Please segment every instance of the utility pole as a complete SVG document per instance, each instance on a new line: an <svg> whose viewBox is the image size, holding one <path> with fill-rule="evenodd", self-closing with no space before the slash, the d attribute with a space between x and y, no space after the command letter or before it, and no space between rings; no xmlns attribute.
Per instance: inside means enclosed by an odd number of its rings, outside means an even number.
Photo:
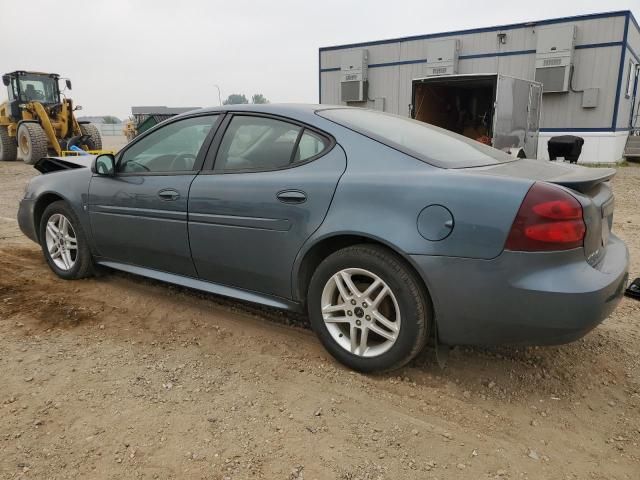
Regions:
<svg viewBox="0 0 640 480"><path fill-rule="evenodd" d="M217 85L213 85L217 88L218 93L219 105L222 106L221 93L220 87L216 84Z"/></svg>

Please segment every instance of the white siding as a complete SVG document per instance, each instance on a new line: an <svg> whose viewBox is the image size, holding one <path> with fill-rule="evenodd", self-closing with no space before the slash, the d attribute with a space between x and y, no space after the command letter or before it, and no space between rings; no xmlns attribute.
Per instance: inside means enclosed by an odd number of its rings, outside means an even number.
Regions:
<svg viewBox="0 0 640 480"><path fill-rule="evenodd" d="M576 50L574 54L574 68L573 85L576 90L594 87L599 88L598 106L594 108L582 108L582 93L548 94L543 96L542 128L610 128L612 123L621 47L615 46L603 48Z"/></svg>
<svg viewBox="0 0 640 480"><path fill-rule="evenodd" d="M599 103L596 108L586 109L581 107L582 93L545 94L543 100L541 128L611 128L617 82L621 47L616 45L596 48L576 49L574 53L575 74L573 83L576 91L590 86L599 88ZM485 32L456 34L449 37L459 39L461 47L458 73L500 73L533 80L535 73L535 53L530 53L472 58L466 56L498 53L532 51L536 49L536 34L552 25L542 24L499 30L507 35L507 44L500 45L497 38L498 30ZM448 37L440 36L436 38L401 40L396 42L358 47L367 49L369 53L369 64L375 66L369 69L369 98L385 97L385 111L405 115L409 114L408 106L411 102L411 79L424 75L424 63L418 63L380 67L375 64L425 60L429 42L440 40ZM571 21L577 28L576 46L623 41L625 14L619 16ZM339 72L321 72L321 98L323 103L340 103ZM341 53L348 49L321 50L321 69L339 68ZM619 125L626 124L629 116L630 100L625 107L622 100L619 109ZM629 32L637 33L630 21Z"/></svg>

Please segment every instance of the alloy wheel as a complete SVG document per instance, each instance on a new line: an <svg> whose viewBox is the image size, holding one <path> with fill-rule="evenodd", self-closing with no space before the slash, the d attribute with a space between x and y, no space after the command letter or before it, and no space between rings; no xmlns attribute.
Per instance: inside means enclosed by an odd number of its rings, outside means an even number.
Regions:
<svg viewBox="0 0 640 480"><path fill-rule="evenodd" d="M370 271L359 268L347 268L339 271L328 280L324 287L321 298L322 317L331 336L342 348L355 355L362 357L375 357L388 351L395 343L400 332L401 318L397 300L391 288L379 277Z"/></svg>
<svg viewBox="0 0 640 480"><path fill-rule="evenodd" d="M51 259L60 270L67 271L71 270L76 263L78 252L78 244L76 234L70 221L63 214L55 213L48 219L46 227L46 244L49 255Z"/></svg>

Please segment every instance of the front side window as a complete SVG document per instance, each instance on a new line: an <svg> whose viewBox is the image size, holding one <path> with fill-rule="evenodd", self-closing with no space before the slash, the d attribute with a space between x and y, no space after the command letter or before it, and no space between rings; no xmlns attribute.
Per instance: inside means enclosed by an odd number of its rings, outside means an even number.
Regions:
<svg viewBox="0 0 640 480"><path fill-rule="evenodd" d="M58 103L57 86L57 80L50 77L26 74L28 75L20 75L18 78L21 100L26 102L35 101L43 103Z"/></svg>
<svg viewBox="0 0 640 480"><path fill-rule="evenodd" d="M158 129L141 139L125 151L119 161L117 170L121 173L141 173L184 172L193 170L197 156L208 134L218 119L218 115L210 115L187 118L173 122Z"/></svg>
<svg viewBox="0 0 640 480"><path fill-rule="evenodd" d="M19 97L17 87L17 81L16 79L12 79L8 91L8 95L9 101L13 101L18 99Z"/></svg>

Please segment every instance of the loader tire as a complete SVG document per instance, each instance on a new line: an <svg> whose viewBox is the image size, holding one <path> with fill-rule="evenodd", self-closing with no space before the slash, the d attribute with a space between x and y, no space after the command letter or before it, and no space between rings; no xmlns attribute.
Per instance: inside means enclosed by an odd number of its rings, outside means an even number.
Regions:
<svg viewBox="0 0 640 480"><path fill-rule="evenodd" d="M48 156L48 139L44 131L40 125L36 123L22 123L18 129L17 142L18 158L22 160L26 163L32 165L42 158Z"/></svg>
<svg viewBox="0 0 640 480"><path fill-rule="evenodd" d="M101 135L99 129L95 125L91 124L81 124L80 129L83 135L88 135L89 137L86 143L88 150L102 150L102 144Z"/></svg>
<svg viewBox="0 0 640 480"><path fill-rule="evenodd" d="M16 160L17 154L17 147L15 139L9 136L7 127L0 126L0 161L12 161Z"/></svg>

